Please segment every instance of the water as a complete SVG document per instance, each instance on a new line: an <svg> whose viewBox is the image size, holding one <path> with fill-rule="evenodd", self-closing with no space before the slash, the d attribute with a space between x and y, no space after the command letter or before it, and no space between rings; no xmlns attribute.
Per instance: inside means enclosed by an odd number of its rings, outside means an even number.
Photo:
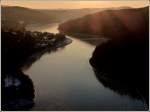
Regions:
<svg viewBox="0 0 150 112"><path fill-rule="evenodd" d="M112 90L108 88L103 86L103 85L96 77L90 64L89 63L89 59L90 59L95 48L95 46L70 36L67 37L70 38L74 41L72 43L57 51L49 54L44 54L40 59L33 63L31 67L24 71L24 73L29 75L33 82L35 91L35 100L34 98L35 103L34 107L30 110L143 110L145 105L142 100L134 99L127 95L121 95ZM46 31L54 33L58 32L57 28L59 24L54 24L49 27L48 26L40 28L32 28L32 30Z"/></svg>

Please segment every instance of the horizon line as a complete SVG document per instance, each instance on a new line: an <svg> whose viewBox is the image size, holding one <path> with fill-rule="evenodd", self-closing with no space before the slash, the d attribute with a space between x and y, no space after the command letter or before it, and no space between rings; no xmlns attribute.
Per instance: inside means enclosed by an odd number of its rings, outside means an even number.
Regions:
<svg viewBox="0 0 150 112"><path fill-rule="evenodd" d="M18 7L30 9L41 10L70 10L83 9L109 9L113 8L111 9L116 8L120 8L124 7L133 8L140 8L149 7L149 5L137 7L128 6L124 6L112 7L107 7L103 8L105 7L99 8L48 8L50 9L46 8L48 9L38 8L40 9L36 8L33 8L27 7L16 5L1 5L1 7Z"/></svg>

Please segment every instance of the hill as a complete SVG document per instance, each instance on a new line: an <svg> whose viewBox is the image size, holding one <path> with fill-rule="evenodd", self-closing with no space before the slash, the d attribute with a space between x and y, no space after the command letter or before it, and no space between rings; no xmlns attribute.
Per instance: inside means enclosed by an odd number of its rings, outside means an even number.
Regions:
<svg viewBox="0 0 150 112"><path fill-rule="evenodd" d="M145 104L146 111L149 107L149 68L149 32L148 7L144 7L146 8L133 9L119 10L113 11L111 10L98 14L102 16L101 17L99 16L101 24L99 23L95 24L95 27L99 29L97 30L100 32L88 32L91 33L102 34L108 37L109 39L108 41L97 46L93 52L91 59L89 61L91 65L92 66L96 76L103 85L113 90L122 95L125 93L126 94L134 98L138 99L142 99ZM134 93L138 93L137 95Z"/></svg>
<svg viewBox="0 0 150 112"><path fill-rule="evenodd" d="M102 10L106 10L105 9L97 8L85 8L81 9L49 9L45 10L47 9L43 10L45 9L41 10L37 10L47 15L48 16L53 16L57 22L64 22L68 20L74 19L84 16L88 14L94 13Z"/></svg>
<svg viewBox="0 0 150 112"><path fill-rule="evenodd" d="M21 24L24 26L28 24L36 24L43 25L56 22L62 22L66 21L70 19L74 19L88 14L96 12L102 10L100 9L33 9L17 6L2 6L2 12L1 10L2 18L2 25L3 27L16 28L20 28Z"/></svg>
<svg viewBox="0 0 150 112"><path fill-rule="evenodd" d="M33 9L26 8L22 7L14 6L2 6L1 10L2 22L2 26L10 27L14 27L18 24L20 23L24 23L24 25L29 24L45 24L50 23L54 20L53 19L52 17L49 17L45 14L40 12Z"/></svg>
<svg viewBox="0 0 150 112"><path fill-rule="evenodd" d="M83 17L65 22L59 25L59 30L61 33L65 33L72 34L77 33L95 35L99 35L104 36L110 38L116 39L118 38L135 36L136 37L142 35L148 35L149 19L148 14L149 16L149 7L143 7L145 8L127 9L109 10L102 11L94 14L90 14Z"/></svg>

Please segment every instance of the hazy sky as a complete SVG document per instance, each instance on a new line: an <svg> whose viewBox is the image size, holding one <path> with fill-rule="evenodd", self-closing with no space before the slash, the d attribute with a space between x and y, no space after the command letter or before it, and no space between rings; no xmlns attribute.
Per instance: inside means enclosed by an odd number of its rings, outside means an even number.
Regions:
<svg viewBox="0 0 150 112"><path fill-rule="evenodd" d="M126 6L133 7L143 7L148 5L149 1L150 0L107 0L91 1L81 0L83 1L77 0L71 0L73 1L69 0L1 0L1 4L3 5L18 6L26 7L36 9L58 9L56 8L66 9L87 8L99 8L116 7Z"/></svg>

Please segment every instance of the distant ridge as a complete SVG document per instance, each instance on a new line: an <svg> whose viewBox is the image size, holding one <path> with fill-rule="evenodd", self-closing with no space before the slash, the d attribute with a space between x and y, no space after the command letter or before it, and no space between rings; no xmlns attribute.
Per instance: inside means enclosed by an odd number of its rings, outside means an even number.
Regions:
<svg viewBox="0 0 150 112"><path fill-rule="evenodd" d="M1 9L2 23L3 26L12 27L16 27L17 22L21 21L25 23L26 24L40 24L42 25L56 22L60 22L65 21L67 20L76 18L81 17L90 13L96 12L97 11L101 9L88 9L90 10L84 9L73 9L69 10L55 9L33 9L24 7L16 6L5 6L3 5Z"/></svg>
<svg viewBox="0 0 150 112"><path fill-rule="evenodd" d="M142 8L137 8L110 10L101 11L96 13L87 15L83 17L68 21L63 23L59 25L59 28L60 32L65 33L79 33L86 34L99 35L104 36L110 38L114 38L129 37L131 36L136 37L142 35L148 35L149 15L149 7L146 7Z"/></svg>
<svg viewBox="0 0 150 112"><path fill-rule="evenodd" d="M15 26L16 24L17 23L21 21L22 22L25 24L45 24L50 23L52 22L52 18L51 18L44 14L38 11L33 9L27 8L16 6L2 6L1 11L2 21L2 25L5 26L10 27L8 26L12 27L10 26Z"/></svg>

